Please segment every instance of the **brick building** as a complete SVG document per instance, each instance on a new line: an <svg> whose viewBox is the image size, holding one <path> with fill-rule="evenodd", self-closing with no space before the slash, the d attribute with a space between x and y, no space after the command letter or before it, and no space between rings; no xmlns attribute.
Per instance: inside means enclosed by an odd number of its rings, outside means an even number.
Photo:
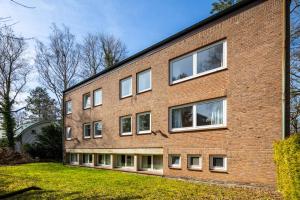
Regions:
<svg viewBox="0 0 300 200"><path fill-rule="evenodd" d="M288 132L288 114L289 104L285 99L289 96L288 63L288 26L289 18L287 13L288 2L284 0L245 0L182 31L138 53L86 80L64 91L65 112L64 121L66 138L64 140L65 162L69 164L153 174L175 177L184 177L204 180L271 185L275 185L275 169L272 146L274 141L282 139Z"/></svg>

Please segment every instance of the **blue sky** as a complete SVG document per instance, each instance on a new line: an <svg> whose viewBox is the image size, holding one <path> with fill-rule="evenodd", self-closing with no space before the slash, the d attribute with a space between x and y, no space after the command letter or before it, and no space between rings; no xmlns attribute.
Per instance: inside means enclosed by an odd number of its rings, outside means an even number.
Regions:
<svg viewBox="0 0 300 200"><path fill-rule="evenodd" d="M42 41L46 41L49 34L51 22L59 25L64 24L68 26L79 42L88 32L92 33L101 32L112 34L119 38L126 44L129 56L199 21L209 16L210 14L211 5L214 0L121 0L26 0L17 0L18 2L23 3L29 6L35 6L35 9L27 9L17 5L8 0L0 0L0 9L1 17L6 17L10 16L13 20L9 23L19 22L13 26L15 31L26 37L32 37ZM28 55L31 60L34 56L34 40L28 41L29 45ZM32 88L39 84L37 81L32 81L28 86ZM31 75L36 77L36 74Z"/></svg>

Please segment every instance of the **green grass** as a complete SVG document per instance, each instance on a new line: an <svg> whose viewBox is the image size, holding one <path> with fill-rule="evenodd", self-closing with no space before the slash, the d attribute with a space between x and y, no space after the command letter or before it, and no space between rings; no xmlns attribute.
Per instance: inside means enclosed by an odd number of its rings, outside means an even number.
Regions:
<svg viewBox="0 0 300 200"><path fill-rule="evenodd" d="M32 191L17 195L13 199L107 199L116 200L139 199L217 199L279 199L278 195L274 193L260 190L237 188L232 188L213 185L193 183L185 181L163 178L162 177L150 176L106 170L65 166L55 163L34 163L15 166L0 166L0 195L1 195L31 186L37 186L43 189L40 191Z"/></svg>

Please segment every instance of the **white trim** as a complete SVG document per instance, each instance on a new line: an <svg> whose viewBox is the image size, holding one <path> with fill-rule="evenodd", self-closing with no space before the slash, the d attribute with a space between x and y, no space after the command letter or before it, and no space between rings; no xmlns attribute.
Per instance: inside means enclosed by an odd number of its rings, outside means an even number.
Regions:
<svg viewBox="0 0 300 200"><path fill-rule="evenodd" d="M97 163L97 166L109 167L113 165L112 164L111 154L96 154L97 158L96 157L97 161L96 165ZM101 164L99 160L99 156L101 155L104 156L104 164ZM106 161L106 156L109 156L110 162L110 164L107 164Z"/></svg>
<svg viewBox="0 0 300 200"><path fill-rule="evenodd" d="M144 92L148 91L152 89L152 69L150 68L148 69L147 69L143 71L137 73L137 84L136 82L137 86L136 86L137 88L137 92L138 94ZM143 90L139 91L139 75L145 73L149 71L150 73L150 87Z"/></svg>
<svg viewBox="0 0 300 200"><path fill-rule="evenodd" d="M128 135L132 135L132 124L133 126L132 119L132 115L126 115L128 116L124 116L120 117L120 123L119 121L120 125L120 135L124 136ZM130 121L131 125L131 131L129 132L121 132L123 131L122 128L123 130L122 123L122 119L124 119L125 118L130 118L131 122Z"/></svg>
<svg viewBox="0 0 300 200"><path fill-rule="evenodd" d="M92 153L86 153L82 154L82 165L87 166L93 166L94 164L94 158ZM88 162L85 162L84 157L84 155L87 155L88 157ZM92 156L92 160L90 163L90 156Z"/></svg>
<svg viewBox="0 0 300 200"><path fill-rule="evenodd" d="M102 105L102 93L103 95L102 89L97 89L93 91L93 106L98 106ZM101 94L100 102L97 104L95 104L95 94L96 92L100 92Z"/></svg>
<svg viewBox="0 0 300 200"><path fill-rule="evenodd" d="M117 155L116 156L116 168L120 168L124 169L128 168L129 169L135 168L135 166L134 155L128 154L119 154ZM123 156L121 155L125 155L125 166L119 166L118 163L118 156ZM132 159L133 165L134 166L127 166L127 157L130 156L131 156L133 160Z"/></svg>
<svg viewBox="0 0 300 200"><path fill-rule="evenodd" d="M90 93L85 93L87 94L83 94L83 109L86 109L91 108L91 104L92 104L91 100L91 96ZM89 100L89 105L88 103L85 107L85 97L88 96Z"/></svg>
<svg viewBox="0 0 300 200"><path fill-rule="evenodd" d="M77 153L70 153L69 156L69 160L70 164L74 165L78 165L79 163L79 154ZM72 155L76 155L76 157L77 161L75 162L72 161Z"/></svg>
<svg viewBox="0 0 300 200"><path fill-rule="evenodd" d="M65 102L66 108L66 113L67 115L72 113L72 101L70 100ZM70 104L70 107L71 111L68 111L68 104Z"/></svg>
<svg viewBox="0 0 300 200"><path fill-rule="evenodd" d="M225 155L210 155L209 158L209 169L213 171L215 171L226 172L227 170L227 156ZM223 160L223 167L221 167L213 166L213 158L222 158Z"/></svg>
<svg viewBox="0 0 300 200"><path fill-rule="evenodd" d="M125 78L120 80L120 97L121 99L124 98L128 97L132 95L132 76ZM122 82L126 80L127 80L130 79L130 94L129 94L122 96L122 91L123 93L122 86Z"/></svg>
<svg viewBox="0 0 300 200"><path fill-rule="evenodd" d="M91 123L84 123L83 126L83 137L86 138L91 138L92 132L92 127L93 127ZM90 125L90 135L88 136L86 136L85 131L85 127L86 125Z"/></svg>
<svg viewBox="0 0 300 200"><path fill-rule="evenodd" d="M202 156L198 154L194 155L196 154L189 154L187 155L188 165L188 169L198 170L202 170ZM190 160L191 157L198 157L199 159L199 165L191 165Z"/></svg>
<svg viewBox="0 0 300 200"><path fill-rule="evenodd" d="M137 134L142 134L140 135L145 134L151 133L152 126L151 125L151 112L145 112L141 113L138 113L137 116ZM150 116L150 120L149 118L150 122L149 120L150 126L149 128L151 129L143 131L139 131L139 115L143 115L144 114L149 114Z"/></svg>
<svg viewBox="0 0 300 200"><path fill-rule="evenodd" d="M169 158L168 161L169 163L168 164L169 168L181 168L181 155L179 154L169 154L168 157ZM179 157L179 164L178 165L176 164L172 164L172 157L176 157L174 156Z"/></svg>
<svg viewBox="0 0 300 200"><path fill-rule="evenodd" d="M171 61L169 65L170 72L169 76L170 82L171 85L182 82L188 80L198 77L199 77L212 73L226 69L227 69L227 41L225 40L221 40L223 41L220 41L205 47L197 50L188 54L182 56ZM208 49L222 43L223 45L223 62L222 62L220 67L210 70L201 73L197 73L197 53ZM193 71L193 75L180 79L173 81L172 80L172 71L173 73L172 64L175 62L191 55L193 56L193 66L192 64Z"/></svg>
<svg viewBox="0 0 300 200"><path fill-rule="evenodd" d="M102 125L103 127L102 121L96 121L94 122L93 123L93 132L94 138L101 138L102 136L102 132L103 128ZM95 124L98 123L101 125L101 134L99 135L95 135L96 131L95 130Z"/></svg>
<svg viewBox="0 0 300 200"><path fill-rule="evenodd" d="M66 140L71 140L72 139L72 129L69 125L67 128L66 126L66 136L65 134ZM68 136L68 132L71 131L71 135L69 138Z"/></svg>
<svg viewBox="0 0 300 200"><path fill-rule="evenodd" d="M169 117L170 115L169 122L170 126L169 124L170 130L168 131L177 132L183 131L202 130L211 129L226 128L227 126L227 99L224 97L221 98L218 98L210 100L206 100L188 104L172 107L169 110ZM197 114L196 110L197 104L206 103L217 101L219 101L222 100L223 102L223 124L209 125L201 126L197 126ZM191 127L176 128L172 128L172 110L180 108L188 107L191 106L192 106L193 116L193 126Z"/></svg>

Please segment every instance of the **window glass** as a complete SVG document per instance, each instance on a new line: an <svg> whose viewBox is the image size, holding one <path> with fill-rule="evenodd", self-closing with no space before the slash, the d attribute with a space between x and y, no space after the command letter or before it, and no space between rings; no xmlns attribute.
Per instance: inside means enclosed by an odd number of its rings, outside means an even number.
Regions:
<svg viewBox="0 0 300 200"><path fill-rule="evenodd" d="M125 117L121 117L121 134L131 134L131 116L127 116Z"/></svg>
<svg viewBox="0 0 300 200"><path fill-rule="evenodd" d="M131 77L121 80L121 98L126 97L132 95L132 77Z"/></svg>
<svg viewBox="0 0 300 200"><path fill-rule="evenodd" d="M148 90L152 89L151 88L151 71L150 69L139 73L138 73L137 77L138 81L137 79L138 84L137 86L138 88L138 92L142 92Z"/></svg>
<svg viewBox="0 0 300 200"><path fill-rule="evenodd" d="M189 156L188 157L188 167L191 168L200 169L202 164L201 165L202 160L201 162L201 156L197 155L191 155Z"/></svg>
<svg viewBox="0 0 300 200"><path fill-rule="evenodd" d="M105 164L107 165L111 165L111 158L110 154L105 154Z"/></svg>
<svg viewBox="0 0 300 200"><path fill-rule="evenodd" d="M193 55L189 55L179 60L176 60L171 63L171 73L172 71L171 77L172 81L174 81L188 77L193 75Z"/></svg>
<svg viewBox="0 0 300 200"><path fill-rule="evenodd" d="M71 162L75 163L73 162L78 162L78 158L77 154L71 153L70 155L71 159Z"/></svg>
<svg viewBox="0 0 300 200"><path fill-rule="evenodd" d="M83 97L83 105L84 109L92 107L91 106L90 94L85 94Z"/></svg>
<svg viewBox="0 0 300 200"><path fill-rule="evenodd" d="M224 161L223 157L213 157L213 166L216 167L223 167L224 165L223 161Z"/></svg>
<svg viewBox="0 0 300 200"><path fill-rule="evenodd" d="M94 106L97 106L102 104L102 90L99 89L99 90L94 91L94 98L93 103L94 101Z"/></svg>
<svg viewBox="0 0 300 200"><path fill-rule="evenodd" d="M176 128L191 127L193 126L193 107L191 106L186 106L188 107L177 108L173 109L172 112L172 128Z"/></svg>
<svg viewBox="0 0 300 200"><path fill-rule="evenodd" d="M221 100L217 101L213 101L205 103L201 103L197 105L197 126L212 125L223 124L223 101Z"/></svg>
<svg viewBox="0 0 300 200"><path fill-rule="evenodd" d="M152 157L151 159L152 156L142 156L142 168L144 169L151 168Z"/></svg>
<svg viewBox="0 0 300 200"><path fill-rule="evenodd" d="M83 154L83 163L92 163L93 159L92 158L92 154Z"/></svg>
<svg viewBox="0 0 300 200"><path fill-rule="evenodd" d="M84 137L90 137L91 135L91 125L89 124L84 124Z"/></svg>
<svg viewBox="0 0 300 200"><path fill-rule="evenodd" d="M117 166L120 167L125 167L125 163L126 157L125 155L117 155Z"/></svg>
<svg viewBox="0 0 300 200"><path fill-rule="evenodd" d="M175 168L180 167L181 163L180 162L180 155L169 155L169 166L172 167L177 167Z"/></svg>
<svg viewBox="0 0 300 200"><path fill-rule="evenodd" d="M141 113L137 115L138 119L137 118L138 122L138 133L149 132L150 132L151 115L149 111L148 113Z"/></svg>
<svg viewBox="0 0 300 200"><path fill-rule="evenodd" d="M222 67L223 59L223 43L222 43L215 45L205 50L197 52L197 73L201 73L207 71L217 68Z"/></svg>
<svg viewBox="0 0 300 200"><path fill-rule="evenodd" d="M71 139L72 135L71 131L71 127L67 127L66 130L66 137L67 139Z"/></svg>
<svg viewBox="0 0 300 200"><path fill-rule="evenodd" d="M72 113L72 102L71 101L67 101L66 104L66 114L68 114Z"/></svg>
<svg viewBox="0 0 300 200"><path fill-rule="evenodd" d="M102 136L102 123L100 122L95 122L94 125L94 136L96 137L99 136L97 137Z"/></svg>
<svg viewBox="0 0 300 200"><path fill-rule="evenodd" d="M128 155L125 157L127 157L126 161L126 165L127 167L131 167L134 166L134 159L132 155Z"/></svg>
<svg viewBox="0 0 300 200"><path fill-rule="evenodd" d="M153 169L155 170L159 170L163 169L163 156L161 155L153 155Z"/></svg>

